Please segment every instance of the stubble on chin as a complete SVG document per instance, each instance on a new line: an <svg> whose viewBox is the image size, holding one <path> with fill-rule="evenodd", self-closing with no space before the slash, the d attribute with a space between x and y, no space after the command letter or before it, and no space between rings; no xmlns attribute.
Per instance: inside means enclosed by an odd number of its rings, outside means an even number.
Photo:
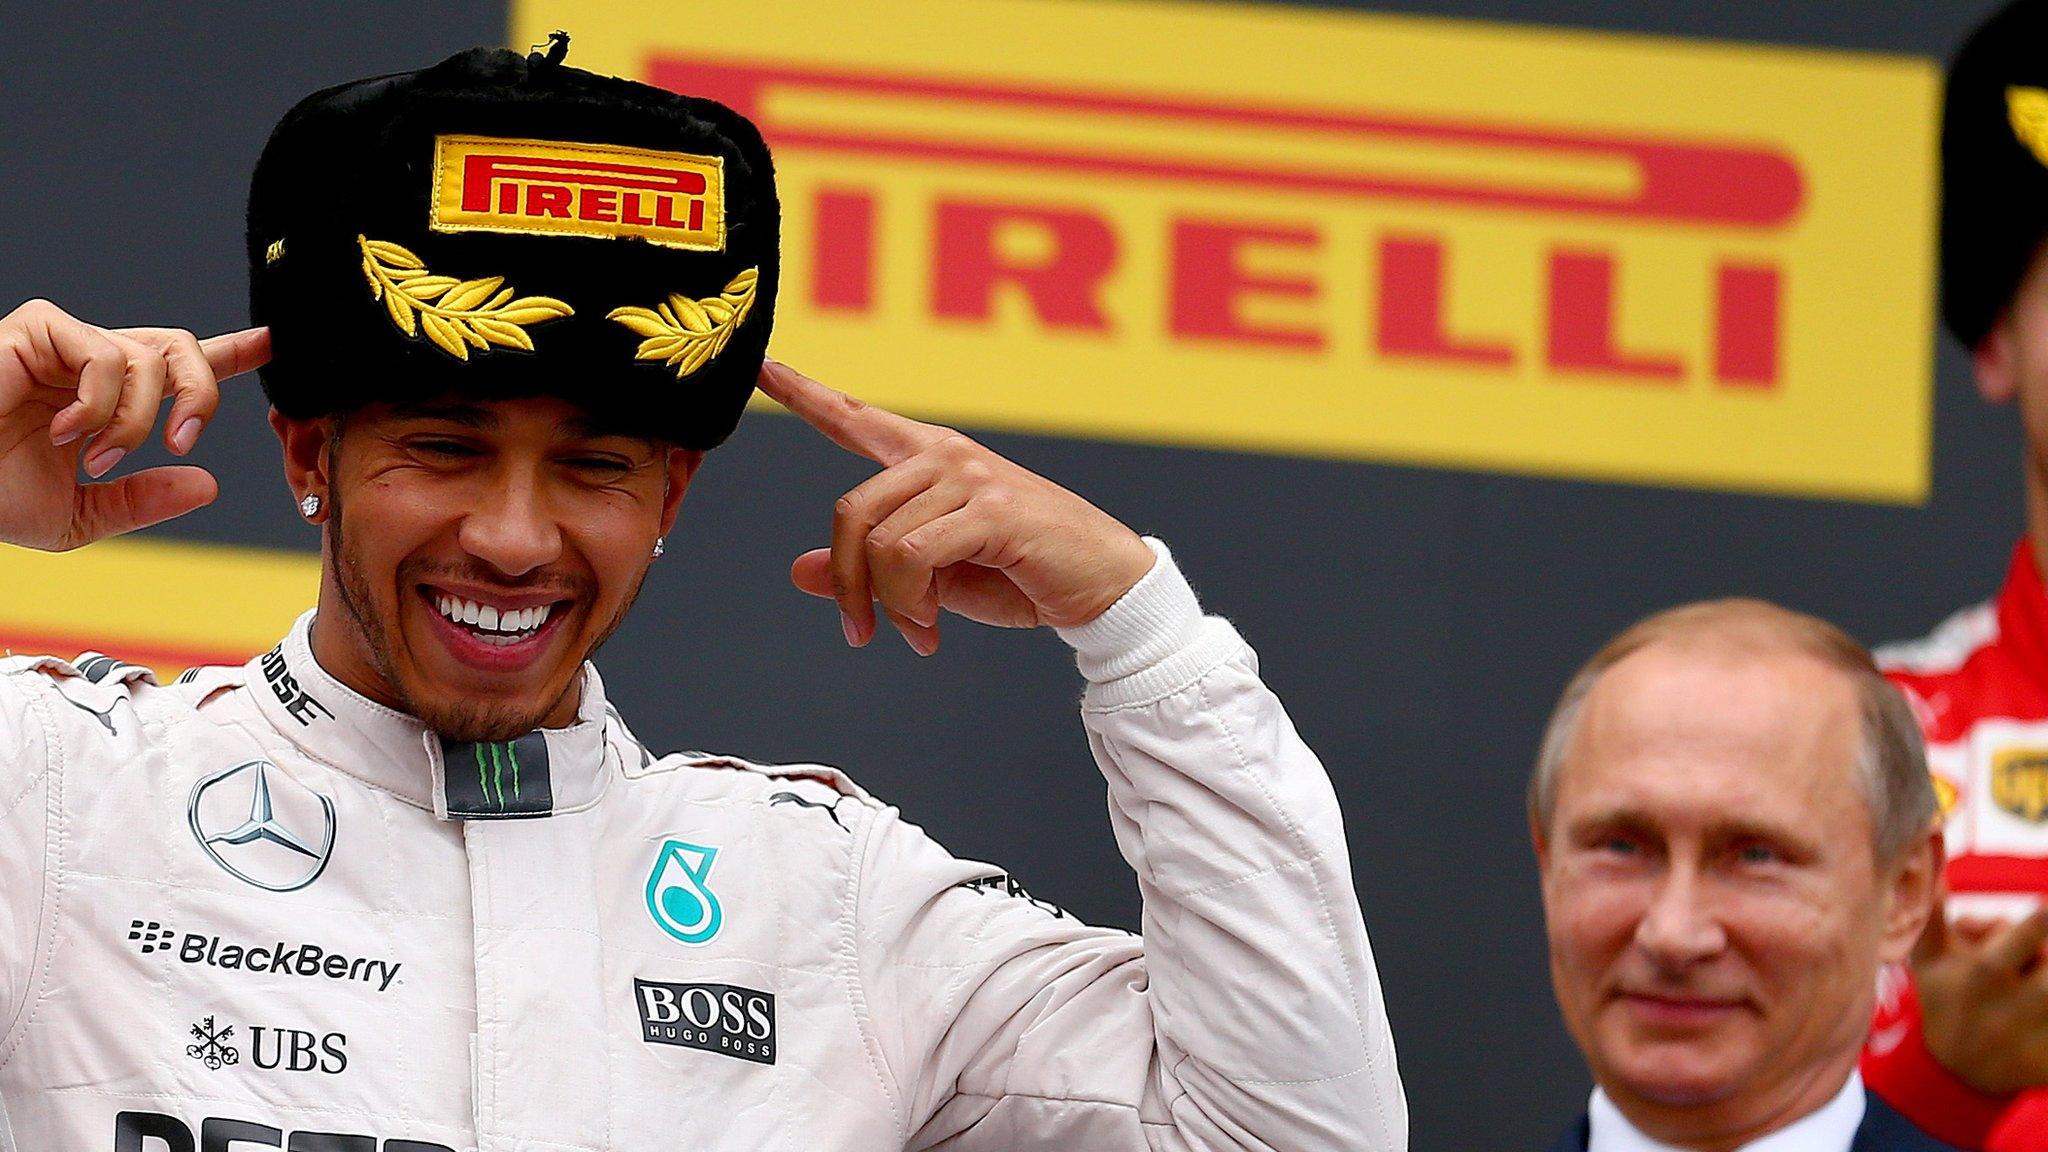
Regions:
<svg viewBox="0 0 2048 1152"><path fill-rule="evenodd" d="M508 742L542 727L550 714L581 684L581 667L620 628L645 579L644 569L631 592L588 649L576 660L576 670L560 693L543 705L525 709L500 701L427 701L408 691L397 671L395 621L384 621L375 610L371 584L360 556L354 552L344 528L344 509L338 485L334 491L329 525L339 592L343 606L376 674L402 710L436 733L451 740L478 743ZM402 566L395 579L401 594L407 584Z"/></svg>

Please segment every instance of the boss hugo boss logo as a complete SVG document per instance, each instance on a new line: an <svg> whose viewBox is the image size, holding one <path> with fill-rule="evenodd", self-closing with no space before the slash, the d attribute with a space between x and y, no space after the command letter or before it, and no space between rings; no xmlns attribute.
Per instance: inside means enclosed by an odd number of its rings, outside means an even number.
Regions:
<svg viewBox="0 0 2048 1152"><path fill-rule="evenodd" d="M277 699L291 717L307 727L317 718L333 718L333 713L303 688L289 669L281 643L262 657L260 666Z"/></svg>
<svg viewBox="0 0 2048 1152"><path fill-rule="evenodd" d="M762 1064L774 1064L776 1047L775 996L771 993L732 985L711 983L666 983L635 979L634 990L645 1042L692 1048Z"/></svg>
<svg viewBox="0 0 2048 1152"><path fill-rule="evenodd" d="M206 776L195 785L188 802L188 822L202 849L218 866L243 882L273 892L291 892L312 884L328 864L337 830L333 800L296 783L267 761L255 759Z"/></svg>
<svg viewBox="0 0 2048 1152"><path fill-rule="evenodd" d="M403 966L402 962L347 955L313 943L289 944L283 941L253 946L228 941L218 934L185 933L173 952L171 930L148 927L156 922L132 921L128 937L142 955L162 954L166 961L174 958L180 963L216 969L364 984L384 993L395 982Z"/></svg>
<svg viewBox="0 0 2048 1152"><path fill-rule="evenodd" d="M663 843L649 875L645 892L647 908L656 925L677 941L693 947L711 942L722 926L722 906L709 886L709 876L719 849L669 839Z"/></svg>
<svg viewBox="0 0 2048 1152"><path fill-rule="evenodd" d="M122 1111L115 1116L113 1152L252 1152L256 1149L275 1149L290 1152L455 1152L447 1146L432 1142L327 1131L289 1131L275 1126L241 1119L210 1117L202 1119L196 1144L192 1128L175 1116L150 1111Z"/></svg>

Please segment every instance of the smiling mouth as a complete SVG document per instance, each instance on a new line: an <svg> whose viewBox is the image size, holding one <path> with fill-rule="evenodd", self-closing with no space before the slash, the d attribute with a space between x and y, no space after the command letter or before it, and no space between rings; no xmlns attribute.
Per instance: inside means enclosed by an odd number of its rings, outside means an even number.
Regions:
<svg viewBox="0 0 2048 1152"><path fill-rule="evenodd" d="M538 635L558 609L566 606L567 601L556 601L519 608L505 608L461 597L424 585L421 590L429 604L448 622L460 628L476 641L503 648L517 645Z"/></svg>
<svg viewBox="0 0 2048 1152"><path fill-rule="evenodd" d="M1623 992L1622 999L1638 1017L1667 1022L1702 1022L1717 1019L1743 1008L1743 1001L1732 999L1639 992Z"/></svg>

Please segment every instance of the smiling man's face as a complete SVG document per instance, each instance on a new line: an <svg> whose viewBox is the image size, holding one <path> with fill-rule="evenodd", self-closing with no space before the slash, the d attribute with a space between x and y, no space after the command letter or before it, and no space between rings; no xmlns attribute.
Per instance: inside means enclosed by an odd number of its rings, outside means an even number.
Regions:
<svg viewBox="0 0 2048 1152"><path fill-rule="evenodd" d="M554 398L369 406L336 422L275 419L295 485L325 495L329 528L313 648L325 669L368 697L411 714L445 737L477 741L508 740L539 726L558 727L574 721L580 665L616 628L641 587L655 540L670 528L701 454L588 426L581 409Z"/></svg>
<svg viewBox="0 0 2048 1152"><path fill-rule="evenodd" d="M1550 826L1537 832L1554 986L1564 1018L1602 1086L1632 1120L1660 1139L1693 1147L1731 1147L1820 1105L1841 1088L1856 1060L1880 963L1901 960L1918 920L1898 914L1907 893L1899 871L1876 859L1871 811L1858 782L1859 702L1849 677L1802 652L1725 651L1710 645L1661 643L1627 656L1605 672L1588 697L1560 773Z"/></svg>

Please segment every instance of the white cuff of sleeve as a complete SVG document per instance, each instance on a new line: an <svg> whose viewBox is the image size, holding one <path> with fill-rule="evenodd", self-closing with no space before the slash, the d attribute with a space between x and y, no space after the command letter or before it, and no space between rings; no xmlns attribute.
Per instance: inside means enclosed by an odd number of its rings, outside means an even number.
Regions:
<svg viewBox="0 0 2048 1152"><path fill-rule="evenodd" d="M1204 618L1197 597L1162 541L1148 536L1144 539L1155 555L1155 563L1145 576L1096 619L1081 626L1057 629L1058 635L1076 651L1078 668L1089 682L1098 684L1122 678L1153 667L1198 642Z"/></svg>

